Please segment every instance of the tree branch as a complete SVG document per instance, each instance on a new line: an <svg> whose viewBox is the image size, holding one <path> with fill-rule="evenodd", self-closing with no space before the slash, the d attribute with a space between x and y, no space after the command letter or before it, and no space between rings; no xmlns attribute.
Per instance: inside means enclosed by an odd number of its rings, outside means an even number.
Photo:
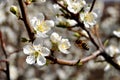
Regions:
<svg viewBox="0 0 120 80"><path fill-rule="evenodd" d="M93 0L91 7L89 11L90 13L92 11L95 4L96 0Z"/></svg>
<svg viewBox="0 0 120 80"><path fill-rule="evenodd" d="M78 22L79 27L80 27L88 33L86 34L88 34L91 41L95 46L97 49L98 51L98 49L102 51L101 52L100 55L104 57L106 61L116 68L116 69L120 70L120 66L115 62L113 61L111 57L107 54L103 48L104 47L99 46L95 40L95 39L91 33L84 25L84 24L79 21L79 15L74 15L73 13L69 12L69 10L63 6L57 3L59 2L56 2L56 0L54 1L60 6L65 10L67 10L65 11L69 13L73 16L70 18L73 19L77 22ZM96 0L93 0L92 5L89 12L91 12L94 6ZM100 39L100 41L101 41L101 40Z"/></svg>
<svg viewBox="0 0 120 80"><path fill-rule="evenodd" d="M7 53L5 49L5 44L2 36L2 32L0 30L0 39L1 47L6 59L8 58ZM10 74L9 67L9 63L10 62L6 61L6 68L5 72L7 77L7 80L10 80Z"/></svg>
<svg viewBox="0 0 120 80"><path fill-rule="evenodd" d="M32 26L31 27L29 19L27 15L26 4L22 1L24 0L18 0L20 7L22 15L22 20L23 20L28 33L30 39L33 43L34 37L34 32Z"/></svg>
<svg viewBox="0 0 120 80"><path fill-rule="evenodd" d="M55 64L65 65L70 66L76 66L80 64L78 63L84 64L90 60L94 59L95 58L100 54L100 50L99 50L95 52L91 55L82 59L76 60L71 60L73 61L67 60L65 60L57 58L50 56L45 57L50 60Z"/></svg>
<svg viewBox="0 0 120 80"><path fill-rule="evenodd" d="M99 48L99 46L95 40L91 33L84 25L84 24L79 21L79 15L74 14L72 13L63 6L60 4L56 2L58 1L55 0L55 2L59 5L65 10L66 10L66 12L70 13L72 15L72 19L76 20L77 21L79 26L88 33L89 37L91 41L95 46L97 49L98 51L98 49L100 50L87 57L80 60L73 61L69 61L56 58L51 56L47 56L46 58L54 62L55 63L63 65L66 65L73 66L80 62L81 64L82 62L82 64L87 62L92 59L96 58L98 55L102 55L105 59L106 61L112 65L117 69L120 70L120 66L112 60L112 58L107 54L106 53L103 49L102 50L100 46ZM29 36L30 39L33 40L34 40L34 34L29 22L29 19L27 18L26 7L25 3L23 3L23 0L18 0L21 10L24 23L28 32ZM95 0L94 0L90 11L92 11L92 9L95 3Z"/></svg>

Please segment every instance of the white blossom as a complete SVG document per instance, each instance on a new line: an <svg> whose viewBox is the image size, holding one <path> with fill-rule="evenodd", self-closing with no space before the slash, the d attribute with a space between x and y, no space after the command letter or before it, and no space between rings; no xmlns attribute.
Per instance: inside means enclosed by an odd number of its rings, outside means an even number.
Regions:
<svg viewBox="0 0 120 80"><path fill-rule="evenodd" d="M0 24L4 22L6 19L6 17L4 11L0 10Z"/></svg>
<svg viewBox="0 0 120 80"><path fill-rule="evenodd" d="M34 44L34 43L37 43L35 42L32 44L34 45L29 44L23 47L23 52L28 55L30 56L27 56L26 61L28 64L32 64L36 63L41 66L45 64L46 62L46 58L43 56L48 56L50 52L50 50L48 48L44 47L39 44Z"/></svg>
<svg viewBox="0 0 120 80"><path fill-rule="evenodd" d="M120 51L116 46L110 45L110 46L106 48L106 52L112 57L116 54L120 53Z"/></svg>
<svg viewBox="0 0 120 80"><path fill-rule="evenodd" d="M118 64L119 66L120 64L120 57L119 55L116 59Z"/></svg>
<svg viewBox="0 0 120 80"><path fill-rule="evenodd" d="M82 30L81 33L87 37L89 37L89 36L85 30Z"/></svg>
<svg viewBox="0 0 120 80"><path fill-rule="evenodd" d="M51 30L52 27L54 27L54 22L51 20L44 20L44 16L41 12L38 16L39 17L33 17L30 22L31 22L31 24L36 32L36 37L47 37L46 33Z"/></svg>
<svg viewBox="0 0 120 80"><path fill-rule="evenodd" d="M111 67L111 65L109 64L107 64L104 69L104 71L108 71Z"/></svg>
<svg viewBox="0 0 120 80"><path fill-rule="evenodd" d="M70 12L75 13L75 14L79 12L86 4L85 0L66 0L67 6L68 4L67 8Z"/></svg>
<svg viewBox="0 0 120 80"><path fill-rule="evenodd" d="M54 43L58 43L61 39L63 37L59 36L59 34L55 32L53 32L50 37L51 41Z"/></svg>
<svg viewBox="0 0 120 80"><path fill-rule="evenodd" d="M46 0L40 0L41 4L42 3L46 2Z"/></svg>
<svg viewBox="0 0 120 80"><path fill-rule="evenodd" d="M120 31L113 31L113 34L119 38L120 38Z"/></svg>
<svg viewBox="0 0 120 80"><path fill-rule="evenodd" d="M18 72L17 67L16 67L12 65L10 65L9 69L10 67L10 79L12 80L16 80L18 77Z"/></svg>
<svg viewBox="0 0 120 80"><path fill-rule="evenodd" d="M91 12L87 11L89 12L84 11L86 12L81 12L80 15L80 21L82 21L84 23L85 27L89 28L91 26L95 25L96 23L95 19L97 18L97 14L95 12Z"/></svg>
<svg viewBox="0 0 120 80"><path fill-rule="evenodd" d="M77 22L76 21L71 19L67 19L62 16L58 16L57 18L56 16L56 24L61 25L65 25L66 27L69 26L73 26L77 24Z"/></svg>
<svg viewBox="0 0 120 80"><path fill-rule="evenodd" d="M71 45L68 39L64 39L60 36L59 35L58 33L54 32L53 32L50 37L50 38L52 42L57 44L58 45L58 49L63 53L68 54L69 53L68 49L69 49Z"/></svg>
<svg viewBox="0 0 120 80"><path fill-rule="evenodd" d="M66 54L68 54L70 52L66 49L69 49L71 45L68 39L63 39L58 43L58 47L60 51Z"/></svg>

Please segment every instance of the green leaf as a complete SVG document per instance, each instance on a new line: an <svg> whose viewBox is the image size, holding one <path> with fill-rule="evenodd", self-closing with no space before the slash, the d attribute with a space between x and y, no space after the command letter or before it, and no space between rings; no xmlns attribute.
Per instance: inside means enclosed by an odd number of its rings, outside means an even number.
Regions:
<svg viewBox="0 0 120 80"><path fill-rule="evenodd" d="M21 37L21 41L24 42L30 41L28 39L23 37L22 39Z"/></svg>
<svg viewBox="0 0 120 80"><path fill-rule="evenodd" d="M77 66L82 66L83 64L83 63L79 61L77 64Z"/></svg>
<svg viewBox="0 0 120 80"><path fill-rule="evenodd" d="M107 46L109 42L109 40L105 40L104 45L105 46Z"/></svg>

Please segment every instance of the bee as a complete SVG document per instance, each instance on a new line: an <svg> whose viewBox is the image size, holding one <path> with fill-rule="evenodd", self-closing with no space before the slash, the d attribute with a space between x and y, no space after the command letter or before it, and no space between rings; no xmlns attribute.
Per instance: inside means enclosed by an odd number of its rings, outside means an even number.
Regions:
<svg viewBox="0 0 120 80"><path fill-rule="evenodd" d="M76 46L78 46L80 48L87 50L89 50L89 47L86 41L84 40L77 39L75 42Z"/></svg>

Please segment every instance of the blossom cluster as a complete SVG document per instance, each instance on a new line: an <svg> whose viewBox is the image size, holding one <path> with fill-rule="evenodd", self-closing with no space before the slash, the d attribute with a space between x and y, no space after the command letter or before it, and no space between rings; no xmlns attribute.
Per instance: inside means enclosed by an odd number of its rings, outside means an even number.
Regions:
<svg viewBox="0 0 120 80"><path fill-rule="evenodd" d="M90 12L90 7L89 6L86 2L85 0L61 0L64 1L60 3L65 3L65 5L68 11L74 14L79 14L79 21L83 23L87 29L88 28L89 28L95 25L96 24L97 14L95 12L91 11ZM57 7L54 9L60 9L55 11L57 11L61 10L60 6L56 4L54 4L54 7ZM67 21L70 19L66 20L66 22L70 23L69 24L73 22L69 22ZM64 22L65 24L65 21L63 21L60 22Z"/></svg>
<svg viewBox="0 0 120 80"><path fill-rule="evenodd" d="M36 39L34 40L32 44L27 44L29 45L24 46L23 51L25 54L30 55L26 58L26 62L29 64L32 64L37 63L37 64L42 66L43 65L46 63L46 59L45 56L49 56L51 51L52 50L46 47L44 47L43 42L45 38L49 38L49 39L51 42L53 46L52 47L53 50L55 50L55 49L60 51L61 52L66 54L71 53L67 50L69 49L71 45L68 39L64 38L58 34L59 33L53 32L50 36L48 32L55 26L55 23L57 26L57 23L60 27L65 26L73 26L78 23L75 20L71 19L69 19L61 15L56 17L56 21L50 20L46 20L43 14L44 13L38 13L40 14L36 17L32 17L34 18L30 19L31 26L33 27L35 34ZM90 9L88 5L85 0L61 0L64 5L69 12L75 14L79 14L79 21L84 24L86 28L89 28L95 25L96 23L95 19L97 18L97 14L95 12L89 11ZM66 12L62 11L60 6L57 4L53 5L53 6L56 10L58 14L60 14L60 10L63 14L65 13L66 15ZM47 0L40 0L45 2Z"/></svg>
<svg viewBox="0 0 120 80"><path fill-rule="evenodd" d="M46 60L45 56L49 56L50 54L50 49L47 49L49 48L43 46L43 42L45 38L49 38L49 35L46 34L51 30L51 28L55 27L54 26L54 21L52 20L45 20L44 16L41 12L38 16L39 17L34 17L30 20L31 24L32 25L35 32L35 36L36 38L31 45L30 43L24 46L23 48L23 52L28 55L30 56L27 56L26 61L28 64L32 64L36 63L41 66L44 65L45 65L46 61ZM50 37L51 42L58 45L59 52L60 51L63 53L67 54L70 52L66 49L69 49L71 45L70 44L69 40L67 39L63 39L61 35L60 37L58 34L59 33L53 32Z"/></svg>

